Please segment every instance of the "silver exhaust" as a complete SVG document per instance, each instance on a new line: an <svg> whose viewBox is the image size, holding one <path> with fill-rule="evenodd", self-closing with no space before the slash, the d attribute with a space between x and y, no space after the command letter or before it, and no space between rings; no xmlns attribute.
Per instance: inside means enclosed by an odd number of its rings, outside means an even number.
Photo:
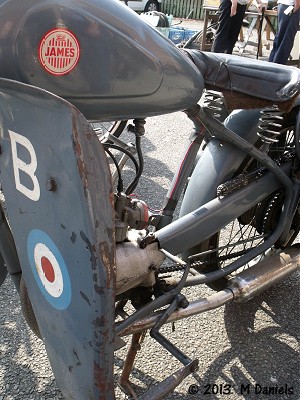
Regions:
<svg viewBox="0 0 300 400"><path fill-rule="evenodd" d="M170 315L166 322L172 322L208 311L219 307L231 301L241 302L245 302L251 299L285 278L297 270L300 266L300 243L284 250L283 252L274 254L264 259L250 268L238 274L231 282L227 288L212 295L207 298L204 298L191 302L187 308L178 310ZM124 336L150 329L153 327L162 315L164 311L157 311L146 317L142 318L120 332L119 336Z"/></svg>
<svg viewBox="0 0 300 400"><path fill-rule="evenodd" d="M280 253L273 254L272 256L264 258L263 260L250 268L238 274L232 281L228 288L233 292L234 301L239 302L246 302L280 281L295 271L300 267L300 245L295 245L286 249Z"/></svg>

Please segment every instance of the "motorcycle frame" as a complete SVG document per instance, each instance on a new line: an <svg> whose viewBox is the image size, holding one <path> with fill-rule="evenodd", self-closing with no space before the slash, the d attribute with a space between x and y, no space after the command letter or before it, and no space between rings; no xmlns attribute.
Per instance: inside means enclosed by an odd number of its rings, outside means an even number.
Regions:
<svg viewBox="0 0 300 400"><path fill-rule="evenodd" d="M248 209L278 188L279 185L284 186L287 191L286 201L283 214L279 224L281 229L284 222L289 214L291 204L293 204L295 197L300 194L294 189L294 184L282 169L265 153L261 151L237 134L224 127L222 123L216 120L211 118L205 110L199 109L199 119L203 124L220 142L224 141L232 144L242 151L242 154L246 154L254 158L269 170L272 175L257 181L231 196L222 199L216 198L210 203L204 205L200 208L193 210L191 214L181 217L174 223L167 227L162 228L157 232L156 237L162 247L175 254L183 252L208 238L218 231L230 221L236 218ZM181 164L184 171L174 178L172 186L168 192L174 192L177 184L181 188L183 187L181 175L185 176L189 171L188 166L194 163L195 157L195 153L188 153L183 157L186 162L186 168L182 160ZM177 203L172 201L172 207L167 207L161 212L170 215ZM203 182L199 180L198 184L200 189ZM230 158L230 151L225 156ZM264 249L253 256L253 258L263 251ZM240 203L243 198L244 200L243 204ZM278 239L276 238L273 243Z"/></svg>
<svg viewBox="0 0 300 400"><path fill-rule="evenodd" d="M293 176L287 176L293 167L292 160L279 167L268 155L250 143L256 141L257 136L256 123L247 141L241 136L246 134L240 130L238 124L234 124L237 134L212 117L209 111L198 106L195 120L195 130L191 137L191 143L182 158L177 172L174 177L168 192L164 200L164 206L160 215L156 215L159 229L155 233L155 239L166 256L175 262L189 266L177 255L204 241L220 230L230 222L235 219L276 190L281 187L286 188L286 194L282 212L275 231L261 244L236 260L221 270L198 274L194 276L175 280L177 286L175 291L179 294L183 287L193 286L214 281L232 273L271 247L278 241L285 244L287 231L286 226L290 226L300 195L300 180ZM224 142L231 143L241 154L241 160L247 155L251 156L264 166L267 172L253 182L223 198L216 197L204 204L199 204L198 208L172 222L173 215L181 194L185 187L187 178L195 161L204 136L208 134L213 137L212 142L215 150ZM138 332L138 327L143 325L142 318L146 317L149 313L169 304L174 295L172 291L154 300L151 304L140 309L123 321L116 324L116 334L125 335ZM207 299L195 314L220 306L227 302L232 300L232 292L225 291L218 293L219 300L218 304ZM222 157L221 165L225 157L231 159L232 148L229 148ZM144 246L153 241L154 237L153 233L144 239ZM204 182L197 179L197 169L193 173L196 177L195 181L199 190ZM190 194L185 193L182 201L189 200ZM154 325L155 318L146 319L145 325L151 320ZM187 114L194 115L194 110L186 110ZM133 323L137 328L129 329ZM252 111L259 116L259 110ZM250 111L245 109L245 114ZM226 171L222 172L226 175Z"/></svg>
<svg viewBox="0 0 300 400"><path fill-rule="evenodd" d="M280 186L284 185L290 195L286 196L286 201L278 228L275 233L264 243L267 248L281 235L288 220L284 218L290 211L300 193L294 187L295 183L285 174L292 169L292 162L288 162L280 168L269 157L250 144L256 137L256 129L252 129L250 133L251 139L245 140L222 124L214 120L205 109L197 106L196 121L196 131L192 136L192 140L175 176L165 200L165 205L162 215L162 227L155 232L155 237L160 243L160 251L173 260L181 262L185 267L184 275L172 290L160 296L131 315L124 321L115 325L114 334L120 336L135 333L136 326L140 325L145 326L154 325L155 329L151 329L151 335L164 346L185 365L176 381L175 387L181 379L196 368L196 364L166 340L158 331L159 327L168 322L170 318L180 319L218 307L233 299L233 291L227 290L219 292L212 298L199 300L189 306L185 313L177 310L182 287L208 282L239 268L236 262L228 268L205 275L201 274L189 279L190 264L184 262L173 254L193 245L193 237L197 234L197 241L203 240L222 228L227 221L235 218ZM224 157L232 157L235 146L243 159L247 153L260 161L270 171L254 182L224 198L217 198L200 205L196 211L180 218L176 221L166 224L166 219L171 220L179 197L185 185L203 138L208 132L213 138L208 142L217 148L221 140L235 144L231 149L226 150ZM19 263L14 263L18 258L13 235L9 234L10 230L7 221L3 218L0 225L0 249L6 261L11 260L7 264L9 271L17 286L22 272ZM188 242L184 248L173 251L169 244L176 238L180 238L185 228L188 233ZM163 306L168 306L152 323L149 318L150 313ZM201 188L202 181L197 179L198 172L196 168L192 176L196 177L197 184ZM190 226L190 220L191 216L195 216L195 224ZM154 238L150 235L144 239L147 248L147 241ZM209 229L202 232L203 226L209 226ZM188 200L190 196L187 191L184 198ZM241 262L245 262L245 256L240 258ZM239 204L243 198L243 205ZM4 237L8 242L3 242ZM227 209L231 210L228 215ZM259 252L263 251L260 246ZM139 330L137 335L141 335Z"/></svg>
<svg viewBox="0 0 300 400"><path fill-rule="evenodd" d="M162 395L170 392L188 375L197 369L198 360L192 360L159 332L160 327L166 323L173 322L217 308L231 301L246 301L276 283L299 267L298 251L289 253L293 262L287 261L284 267L279 264L275 275L273 260L261 262L248 270L238 275L228 287L206 298L201 298L190 303L181 293L182 288L210 282L225 277L267 250L279 240L282 244L287 240L286 236L299 200L300 190L299 179L287 176L294 168L291 160L280 167L266 154L250 143L256 140L256 130L252 130L250 141L244 139L210 116L207 110L199 108L194 122L195 132L187 151L184 155L164 202L165 205L160 216L156 216L160 229L155 233L155 237L166 257L184 267L183 277L169 280L173 288L139 309L124 320L115 324L115 332L118 337L133 335L119 383L125 392L134 395L129 379L135 357L141 341L147 330L151 330L149 335L184 365L170 377L148 391L141 399L160 399ZM228 195L223 198L215 198L171 223L175 209L204 137L208 133L214 136L213 145L215 150L224 142L231 143L242 154L252 157L261 163L268 172L263 173L261 177ZM237 218L280 187L285 187L286 194L282 212L275 230L265 241L221 270L205 273L199 273L191 269L190 259L185 262L175 255L185 251L210 237L231 221ZM195 183L200 189L203 181L197 179L197 167L192 174L196 176ZM152 242L154 236L150 236L144 240L143 247ZM230 158L232 150L227 150L225 157ZM190 196L186 190L183 201ZM279 258L285 259L285 255L280 253ZM190 270L194 276L188 277ZM236 124L237 132L241 129ZM156 311L163 307L162 311Z"/></svg>
<svg viewBox="0 0 300 400"><path fill-rule="evenodd" d="M82 400L87 398L114 399L114 346L120 344L118 336L133 333L133 343L151 325L150 335L185 365L174 376L173 384L164 382L141 399L158 399L197 367L197 360L192 361L160 334L159 329L171 319L185 318L222 305L234 298L235 289L226 289L207 299L201 299L185 308L188 302L181 292L184 287L206 283L228 274L248 259L246 254L223 270L188 277L192 270L190 260L184 261L175 255L193 245L221 229L224 224L283 184L287 192L282 215L276 230L264 244L268 248L278 238L280 242L285 242L299 197L299 177L286 177L285 172L293 170L292 161L280 167L253 146L256 138L256 128L239 127L240 120L225 126L215 121L203 107L186 110L196 125L190 146L179 167L164 203L156 232L145 237L141 243L148 257L147 244L154 242L154 252L181 264L184 271L182 278L174 283L170 291L164 292L120 323L115 323L117 264L112 185L106 155L88 121L108 121L150 117L183 110L197 103L205 87L227 87L222 79L210 83L211 77L205 73L219 68L223 58L208 61L206 72L192 56L185 55L132 12L118 3L107 0L96 1L64 0L46 2L31 0L21 2L5 0L1 2L2 36L6 38L2 54L1 83L1 129L0 168L2 188L6 202L0 221L0 284L5 277L7 268L17 288L24 282L33 316L43 339L57 383L66 398ZM50 29L56 32L61 23L78 37L80 60L65 78L44 68L41 46ZM268 90L257 91L256 65L252 65L229 89L252 95L252 89L258 99L270 99L250 105L257 108L277 101L289 103L298 87L288 72L277 83L278 67L261 66L259 80L276 81ZM240 163L247 154L256 159L270 171L254 182L224 198L215 198L216 185L229 179L238 168L221 162L234 159L237 153ZM217 151L224 141L224 153L216 162L223 171L219 178L216 170L203 180L210 184L207 197L193 195L194 190L199 192L203 181L198 173L206 159L202 156L191 177L178 221L172 221L175 208L187 182L203 138L208 133L211 137L206 147ZM31 183L40 182L34 196L28 196L18 189L15 168L18 137L25 146L20 155L27 151L31 157ZM36 273L41 266L42 254L54 257L62 276L59 280L59 293L50 292ZM276 282L274 269L269 273L256 272L256 278L260 278L260 288ZM155 278L155 272L147 268L151 263L141 263L146 274ZM121 57L119 63L115 57L105 57L108 49ZM181 248L175 246L183 237L189 241ZM252 258L265 249L261 246L250 253ZM149 321L160 307L166 307L153 321ZM124 368L125 383L130 359ZM293 267L280 275L280 279L292 271ZM142 327L135 336L134 330L139 323ZM132 278L133 297L137 283ZM36 248L40 259L33 260ZM299 145L295 152L299 160ZM137 254L144 251L136 247ZM39 169L35 166L39 158Z"/></svg>
<svg viewBox="0 0 300 400"><path fill-rule="evenodd" d="M208 283L231 273L250 261L273 245L280 238L286 224L290 223L288 216L293 214L290 210L299 197L299 181L297 186L287 175L291 168L291 162L282 167L278 166L269 156L241 137L242 131L237 134L212 117L208 111L195 105L197 111L196 118L192 117L196 110L187 110L186 112L194 122L195 130L191 137L191 142L183 156L164 201L164 206L160 214L155 216L159 221L155 235L156 239L169 256L177 255L210 237L250 208L281 186L286 188L287 194L281 217L276 230L265 242L222 270L216 271L206 274L202 274L197 278L188 279L184 286L192 286L203 283ZM223 198L215 198L188 214L183 216L172 222L173 216L181 194L185 187L187 179L195 162L199 149L207 132L212 136L216 147L223 141L233 144L243 155L247 154L256 159L269 170L264 176L241 189ZM19 288L21 269L13 238L5 218L1 218L0 227L0 252L5 255L4 259L8 261L6 265L17 289ZM125 329L125 325L119 324L118 332ZM224 157L232 157L229 149ZM203 180L198 180L199 189L203 184ZM253 132L251 140L255 140L256 132ZM131 323L140 317L137 315ZM126 327L130 324L128 320ZM183 200L186 200L186 193ZM154 311L156 306L152 306Z"/></svg>

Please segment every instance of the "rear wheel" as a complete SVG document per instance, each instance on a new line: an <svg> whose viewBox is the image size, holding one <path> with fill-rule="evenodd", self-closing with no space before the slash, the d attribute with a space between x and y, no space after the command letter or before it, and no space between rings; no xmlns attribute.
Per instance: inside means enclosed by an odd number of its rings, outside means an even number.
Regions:
<svg viewBox="0 0 300 400"><path fill-rule="evenodd" d="M202 272L211 272L225 267L263 242L276 228L285 198L284 191L279 191L272 194L226 226L221 230L211 237L204 243L199 244L198 248L200 255L197 256L196 269ZM294 126L283 128L280 134L278 142L271 145L268 154L272 159L276 159L287 152L293 151L294 143ZM300 221L300 203L293 221L290 233L290 237L286 246L291 245L295 239L299 239ZM213 282L207 283L209 287L218 291L228 287L228 282L236 273ZM247 159L239 173L246 173L258 167L256 160ZM265 255L262 255L242 268L247 269Z"/></svg>

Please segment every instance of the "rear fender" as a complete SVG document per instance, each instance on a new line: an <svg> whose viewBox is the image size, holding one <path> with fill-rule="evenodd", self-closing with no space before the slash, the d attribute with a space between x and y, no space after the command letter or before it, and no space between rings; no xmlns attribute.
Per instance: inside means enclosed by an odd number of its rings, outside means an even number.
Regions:
<svg viewBox="0 0 300 400"><path fill-rule="evenodd" d="M189 182L182 204L180 212L180 217L189 213L210 201L216 197L216 190L218 185L230 178L239 167L246 155L246 154L234 145L215 139L210 140L202 154L194 170ZM257 137L257 126L260 114L260 110L236 110L230 114L224 122L225 126L252 144L256 143Z"/></svg>
<svg viewBox="0 0 300 400"><path fill-rule="evenodd" d="M1 183L7 207L8 216L28 293L57 383L67 399L95 399L114 398L113 380L114 300L114 232L110 174L104 151L89 124L77 109L60 98L40 89L0 78L0 128L1 152L0 157Z"/></svg>

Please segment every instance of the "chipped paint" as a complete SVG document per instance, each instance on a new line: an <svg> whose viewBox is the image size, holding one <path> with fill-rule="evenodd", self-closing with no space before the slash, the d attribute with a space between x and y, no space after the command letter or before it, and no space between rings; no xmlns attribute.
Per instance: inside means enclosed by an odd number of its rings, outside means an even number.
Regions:
<svg viewBox="0 0 300 400"><path fill-rule="evenodd" d="M76 243L77 234L76 236L75 232L72 232L72 234L70 238L70 239L74 245L75 241Z"/></svg>
<svg viewBox="0 0 300 400"><path fill-rule="evenodd" d="M89 306L91 306L90 300L88 298L81 290L80 293L80 294L82 298L86 301Z"/></svg>

